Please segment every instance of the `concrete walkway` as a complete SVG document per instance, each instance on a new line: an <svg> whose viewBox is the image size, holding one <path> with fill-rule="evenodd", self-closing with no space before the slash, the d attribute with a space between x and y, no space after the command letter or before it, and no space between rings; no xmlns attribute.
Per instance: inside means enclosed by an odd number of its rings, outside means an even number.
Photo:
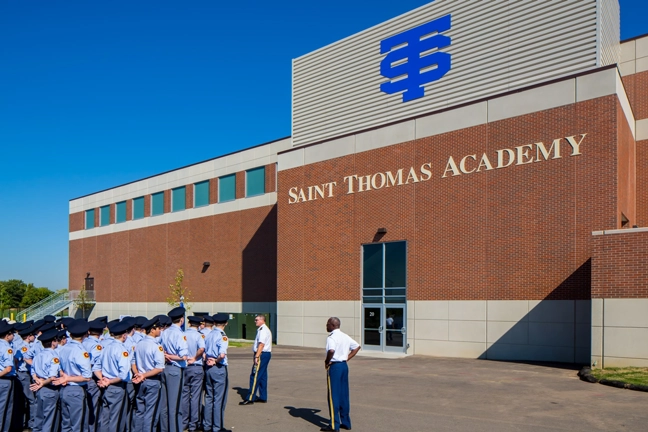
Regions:
<svg viewBox="0 0 648 432"><path fill-rule="evenodd" d="M576 375L578 369L567 366L552 366L477 360L414 356L400 359L382 359L370 357L357 357L350 362L351 419L354 431L463 431L467 432L484 431L504 432L513 431L648 431L648 393L625 390L580 381ZM236 393L247 393L250 368L252 363L251 348L231 348L229 360L230 394L225 416L226 426L236 432L259 431L291 431L300 432L317 431L329 422L326 401L326 376L323 364L324 349L273 347L273 356L269 368L269 403L239 406L240 397Z"/></svg>

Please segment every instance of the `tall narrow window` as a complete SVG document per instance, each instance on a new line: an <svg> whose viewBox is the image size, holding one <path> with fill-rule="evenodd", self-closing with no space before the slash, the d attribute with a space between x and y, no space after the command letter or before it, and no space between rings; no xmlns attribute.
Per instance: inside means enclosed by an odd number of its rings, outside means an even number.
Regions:
<svg viewBox="0 0 648 432"><path fill-rule="evenodd" d="M152 195L151 216L160 215L164 213L164 192L153 193Z"/></svg>
<svg viewBox="0 0 648 432"><path fill-rule="evenodd" d="M124 201L116 203L116 223L121 223L126 221L126 201Z"/></svg>
<svg viewBox="0 0 648 432"><path fill-rule="evenodd" d="M108 206L102 206L100 209L100 226L105 226L110 224L110 205L106 205Z"/></svg>
<svg viewBox="0 0 648 432"><path fill-rule="evenodd" d="M219 202L231 201L236 199L236 178L235 174L231 174L219 178Z"/></svg>
<svg viewBox="0 0 648 432"><path fill-rule="evenodd" d="M145 198L143 197L139 197L134 199L133 200L133 219L135 220L139 219L144 218L145 214L144 207L144 202Z"/></svg>
<svg viewBox="0 0 648 432"><path fill-rule="evenodd" d="M186 206L186 190L185 186L172 189L172 195L171 193L172 199L171 203L172 205L172 211L175 212L185 210Z"/></svg>
<svg viewBox="0 0 648 432"><path fill-rule="evenodd" d="M246 171L246 197L261 195L265 193L265 167L260 167L252 169Z"/></svg>
<svg viewBox="0 0 648 432"><path fill-rule="evenodd" d="M91 229L95 227L95 209L90 209L85 211L85 229Z"/></svg>
<svg viewBox="0 0 648 432"><path fill-rule="evenodd" d="M194 184L194 207L198 207L205 206L209 204L209 180L208 180Z"/></svg>

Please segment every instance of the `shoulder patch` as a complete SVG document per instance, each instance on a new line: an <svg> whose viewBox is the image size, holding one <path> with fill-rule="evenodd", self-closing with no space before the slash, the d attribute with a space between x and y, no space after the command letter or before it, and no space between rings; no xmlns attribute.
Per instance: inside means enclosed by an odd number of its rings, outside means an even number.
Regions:
<svg viewBox="0 0 648 432"><path fill-rule="evenodd" d="M59 360L56 356L55 358L54 356L53 361L55 364L59 364Z"/></svg>
<svg viewBox="0 0 648 432"><path fill-rule="evenodd" d="M163 350L162 346L159 346L159 350L163 352Z"/></svg>
<svg viewBox="0 0 648 432"><path fill-rule="evenodd" d="M222 340L225 341L227 341L229 339L225 336L223 336Z"/></svg>
<svg viewBox="0 0 648 432"><path fill-rule="evenodd" d="M22 348L22 352L27 352L28 350L28 349L26 346Z"/></svg>
<svg viewBox="0 0 648 432"><path fill-rule="evenodd" d="M88 352L84 352L83 354L85 358L89 358L90 357Z"/></svg>
<svg viewBox="0 0 648 432"><path fill-rule="evenodd" d="M188 340L187 339L186 336L183 336L184 341Z"/></svg>
<svg viewBox="0 0 648 432"><path fill-rule="evenodd" d="M8 349L7 353L10 355L14 354L13 353L13 350L12 349Z"/></svg>
<svg viewBox="0 0 648 432"><path fill-rule="evenodd" d="M203 334L201 334L201 336L204 340L205 339L205 335Z"/></svg>
<svg viewBox="0 0 648 432"><path fill-rule="evenodd" d="M98 344L95 348L100 351L102 350L102 345Z"/></svg>
<svg viewBox="0 0 648 432"><path fill-rule="evenodd" d="M128 352L123 352L123 356L126 357L128 357L129 356Z"/></svg>

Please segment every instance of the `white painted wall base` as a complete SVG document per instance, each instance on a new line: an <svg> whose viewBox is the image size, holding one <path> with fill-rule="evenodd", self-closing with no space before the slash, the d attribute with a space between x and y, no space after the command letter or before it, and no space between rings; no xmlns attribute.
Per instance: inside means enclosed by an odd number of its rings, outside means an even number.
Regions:
<svg viewBox="0 0 648 432"><path fill-rule="evenodd" d="M591 362L598 367L624 367L629 366L648 367L648 299L592 299L592 351Z"/></svg>
<svg viewBox="0 0 648 432"><path fill-rule="evenodd" d="M506 360L550 361L588 364L590 359L591 303L586 300L524 300L520 301L408 301L407 354ZM362 334L361 301L281 301L277 303L278 327L278 344L315 347L324 347L327 334L325 324L328 317L337 315L342 321L342 330L362 344Z"/></svg>

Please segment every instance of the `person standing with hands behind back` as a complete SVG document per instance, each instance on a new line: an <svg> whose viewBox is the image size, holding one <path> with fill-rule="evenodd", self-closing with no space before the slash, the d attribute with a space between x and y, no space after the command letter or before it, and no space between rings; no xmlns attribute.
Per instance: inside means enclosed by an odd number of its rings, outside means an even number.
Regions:
<svg viewBox="0 0 648 432"><path fill-rule="evenodd" d="M272 338L272 333L266 324L264 315L257 315L255 318L255 323L258 328L256 337L254 342L253 349L254 356L253 365L250 377L250 384L248 396L238 405L248 405L256 402L267 403L267 379L268 381L267 371L268 365L271 358ZM258 389L259 397L255 400L255 395Z"/></svg>
<svg viewBox="0 0 648 432"><path fill-rule="evenodd" d="M340 330L340 320L336 317L331 317L327 322L326 327L329 334L326 345L326 349L327 353L325 361L325 367L327 371L328 391L328 404L330 413L331 423L330 427L325 427L320 430L325 431L338 431L341 429L351 430L348 373L348 369L347 362L353 358L360 349L360 345L354 340Z"/></svg>

